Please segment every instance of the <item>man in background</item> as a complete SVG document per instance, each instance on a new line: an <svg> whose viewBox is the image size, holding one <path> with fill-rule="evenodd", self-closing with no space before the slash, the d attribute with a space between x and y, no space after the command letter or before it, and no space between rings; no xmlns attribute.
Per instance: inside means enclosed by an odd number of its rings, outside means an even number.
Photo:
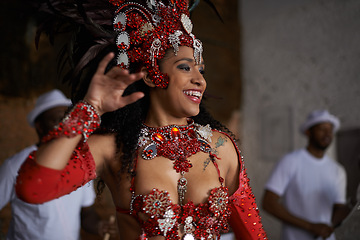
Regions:
<svg viewBox="0 0 360 240"><path fill-rule="evenodd" d="M275 167L265 187L265 192L262 204L263 209L279 219L283 222L281 237L282 240L307 240L322 239L335 240L334 229L346 216L349 210L346 206L346 173L343 167L337 162L329 158L325 153L332 141L334 134L338 129L340 124L338 118L332 115L327 110L316 110L309 114L308 118L301 127L301 132L307 137L308 142L306 147L287 154L281 159Z"/></svg>
<svg viewBox="0 0 360 240"><path fill-rule="evenodd" d="M66 98L62 92L58 90L53 90L42 95L37 99L35 107L28 115L28 123L35 128L39 139L38 143L28 147L4 161L0 168L0 210L10 201L11 207L11 220L6 239L13 240L19 239L40 240L76 240L80 239L80 229L82 227L87 232L98 235L110 232L114 235L115 226L112 227L100 220L93 206L95 199L95 194L92 182L67 195L43 204L29 204L18 199L14 190L14 186L18 170L29 154L40 146L41 140L54 126L58 124L71 104L70 100Z"/></svg>

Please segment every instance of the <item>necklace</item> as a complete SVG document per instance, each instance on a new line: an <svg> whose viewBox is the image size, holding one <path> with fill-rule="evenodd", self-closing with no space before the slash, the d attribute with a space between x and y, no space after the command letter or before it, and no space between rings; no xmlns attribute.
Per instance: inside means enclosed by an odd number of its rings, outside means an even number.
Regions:
<svg viewBox="0 0 360 240"><path fill-rule="evenodd" d="M150 160L158 156L162 156L171 160L177 173L182 174L177 184L177 187L180 205L183 205L183 203L187 189L187 180L185 177L185 173L193 166L188 158L193 155L201 151L206 153L210 152L211 147L210 147L209 142L211 142L212 131L209 125L204 126L194 123L193 119L188 119L188 125L179 126L173 125L157 128L146 126L148 125L143 124L138 141L138 148L143 147L142 154L143 159Z"/></svg>

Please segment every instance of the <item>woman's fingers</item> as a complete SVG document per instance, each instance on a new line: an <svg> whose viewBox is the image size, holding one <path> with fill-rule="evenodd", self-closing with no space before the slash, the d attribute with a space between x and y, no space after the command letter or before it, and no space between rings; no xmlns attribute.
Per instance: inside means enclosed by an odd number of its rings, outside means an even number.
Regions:
<svg viewBox="0 0 360 240"><path fill-rule="evenodd" d="M144 96L144 93L140 92L133 93L127 96L123 96L125 89L130 85L144 76L144 73L142 72L130 74L128 70L124 70L117 66L111 69L105 73L107 67L110 61L113 59L114 55L113 53L109 53L103 58L99 64L95 74L92 79L90 86L86 95L85 99L96 108L99 112L103 113L113 111L135 102Z"/></svg>
<svg viewBox="0 0 360 240"><path fill-rule="evenodd" d="M111 79L115 80L119 80L123 82L127 85L129 85L138 80L144 77L144 73L141 72L135 73L130 74L128 70L125 70L118 67L114 67L105 75Z"/></svg>
<svg viewBox="0 0 360 240"><path fill-rule="evenodd" d="M106 74L106 76L110 78L114 78L123 77L129 75L129 71L118 66L115 66L111 68Z"/></svg>
<svg viewBox="0 0 360 240"><path fill-rule="evenodd" d="M110 78L107 80L111 81L109 83L109 88L113 90L119 90L124 91L128 86L141 79L144 75L143 73L136 73L132 74L128 74L124 76L125 75L119 75L115 78Z"/></svg>
<svg viewBox="0 0 360 240"><path fill-rule="evenodd" d="M144 93L142 92L136 92L134 93L133 93L129 95L122 97L121 98L121 105L125 106L133 103L137 101L143 97L144 97Z"/></svg>
<svg viewBox="0 0 360 240"><path fill-rule="evenodd" d="M135 73L136 74L132 74L125 78L117 79L116 80L117 83L120 83L121 86L124 85L123 88L125 89L130 85L135 82L140 80L143 76L143 74Z"/></svg>
<svg viewBox="0 0 360 240"><path fill-rule="evenodd" d="M110 62L114 57L114 53L112 52L111 52L107 54L100 62L98 66L97 70L95 74L101 74L101 75L105 74L105 71L107 67Z"/></svg>

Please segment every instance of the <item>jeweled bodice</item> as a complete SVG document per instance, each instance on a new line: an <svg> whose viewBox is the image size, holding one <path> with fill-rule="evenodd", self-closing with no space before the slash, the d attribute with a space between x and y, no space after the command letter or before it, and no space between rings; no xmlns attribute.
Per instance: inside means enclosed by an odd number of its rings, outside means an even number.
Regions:
<svg viewBox="0 0 360 240"><path fill-rule="evenodd" d="M181 175L177 183L178 203L173 203L167 191L155 188L149 193L145 195L135 195L134 178L133 176L131 189L132 197L130 212L138 221L141 226L143 233L142 239L146 239L154 236L162 235L167 239L180 239L180 235L185 239L215 239L221 232L228 232L228 219L230 215L228 189L223 185L224 180L221 176L216 160L217 156L212 153L210 144L212 133L210 126L202 126L189 121L189 125L181 126L172 125L160 128L152 128L144 125L141 131L138 144L141 156L146 161L161 156L173 161L173 169ZM217 170L219 183L219 186L211 190L206 202L195 205L191 200L184 203L188 182L186 178L186 173L191 171L192 164L188 158L199 152L207 153ZM137 161L136 162L134 171L136 171Z"/></svg>
<svg viewBox="0 0 360 240"><path fill-rule="evenodd" d="M156 236L161 235L168 239L180 239L179 231L183 231L184 239L215 239L220 233L229 231L228 220L230 215L228 189L225 187L213 188L206 202L196 205L191 200L183 205L173 204L170 198L170 194L166 191L161 191L157 189L153 189L148 195L139 195L135 196L132 205L132 210L131 214L138 216L139 213L144 213L147 217L145 221L137 217L140 224L144 233L142 237L145 239Z"/></svg>

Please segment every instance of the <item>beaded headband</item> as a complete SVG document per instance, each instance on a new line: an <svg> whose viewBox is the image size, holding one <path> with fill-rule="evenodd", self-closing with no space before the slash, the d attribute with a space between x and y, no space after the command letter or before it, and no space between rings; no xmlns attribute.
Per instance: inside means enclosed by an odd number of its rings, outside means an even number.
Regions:
<svg viewBox="0 0 360 240"><path fill-rule="evenodd" d="M110 3L117 7L113 23L114 31L117 32L116 43L118 48L117 59L117 65L127 70L131 63L139 62L144 64L148 71L149 76L157 87L166 88L169 82L168 76L160 71L158 61L164 57L167 49L173 48L175 56L179 50L179 46L187 46L194 49L194 59L198 65L201 61L203 49L201 41L197 39L192 32L193 25L189 17L188 0L142 0L135 0L131 1L121 0L109 0Z"/></svg>

